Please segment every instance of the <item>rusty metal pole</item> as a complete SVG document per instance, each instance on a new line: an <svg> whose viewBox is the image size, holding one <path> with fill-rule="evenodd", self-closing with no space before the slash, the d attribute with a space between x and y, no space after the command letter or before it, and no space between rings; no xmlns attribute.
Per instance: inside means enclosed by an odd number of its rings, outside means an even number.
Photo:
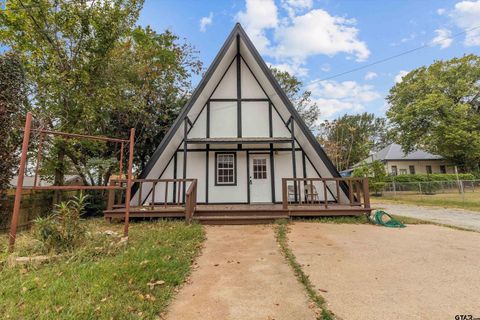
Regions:
<svg viewBox="0 0 480 320"><path fill-rule="evenodd" d="M127 176L126 196L125 211L125 215L124 236L127 237L128 235L129 224L130 204L131 198L132 176L133 161L134 143L135 129L131 128L130 134L129 145L129 156Z"/></svg>
<svg viewBox="0 0 480 320"><path fill-rule="evenodd" d="M25 124L21 156L18 174L17 186L16 187L14 205L11 223L9 238L9 251L13 253L16 237L17 228L20 211L22 192L26 163L30 136L32 117L32 113L28 111Z"/></svg>

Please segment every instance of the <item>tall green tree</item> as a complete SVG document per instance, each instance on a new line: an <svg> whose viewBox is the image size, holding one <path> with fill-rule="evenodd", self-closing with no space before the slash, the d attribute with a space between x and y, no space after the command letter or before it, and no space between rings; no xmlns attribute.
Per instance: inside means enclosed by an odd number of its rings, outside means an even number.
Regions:
<svg viewBox="0 0 480 320"><path fill-rule="evenodd" d="M18 55L12 52L8 52L0 55L0 138L0 176L0 199L9 185L9 181L14 172L14 169L17 164L16 149L19 144L20 128L20 116L23 110L26 106L25 77L24 71L21 65Z"/></svg>
<svg viewBox="0 0 480 320"><path fill-rule="evenodd" d="M0 38L2 43L20 52L26 75L29 90L28 94L36 117L44 127L69 132L127 138L129 127L135 127L137 132L135 144L135 168L141 169L147 161L152 149L156 146L190 91L190 74L200 72L201 65L192 47L179 41L178 37L169 31L159 34L149 28L135 27L143 0L112 0L106 1L76 0L10 0L0 15ZM116 165L119 155L119 145L85 141L54 139L48 141L49 149L45 157L45 172L54 174L54 184L62 184L65 172L78 173L87 184L106 184L110 175L119 169Z"/></svg>
<svg viewBox="0 0 480 320"><path fill-rule="evenodd" d="M367 158L370 152L381 149L392 141L388 131L388 127L386 119L376 117L374 114L366 113L354 115L345 115L332 121L326 120L320 125L318 139L321 144L338 169L343 170L349 168L353 165Z"/></svg>
<svg viewBox="0 0 480 320"><path fill-rule="evenodd" d="M406 152L419 148L441 155L468 170L478 170L480 161L480 57L475 55L466 55L466 56L445 61L438 61L427 67L421 67L410 72L398 83L391 89L388 97L389 107L387 114L398 137L398 141Z"/></svg>
<svg viewBox="0 0 480 320"><path fill-rule="evenodd" d="M317 127L317 122L320 114L318 106L311 98L311 91L306 90L302 91L303 83L297 78L286 71L282 71L276 68L272 67L270 69L272 73L302 118L310 129L314 131Z"/></svg>

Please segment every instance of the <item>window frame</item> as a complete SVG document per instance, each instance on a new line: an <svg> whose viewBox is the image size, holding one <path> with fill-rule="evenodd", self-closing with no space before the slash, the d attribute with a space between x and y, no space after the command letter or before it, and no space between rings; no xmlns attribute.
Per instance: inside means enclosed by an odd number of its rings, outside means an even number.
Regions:
<svg viewBox="0 0 480 320"><path fill-rule="evenodd" d="M235 152L215 152L215 161L214 165L215 177L215 186L236 186L237 184L237 153ZM233 155L233 182L218 182L218 163L219 155Z"/></svg>
<svg viewBox="0 0 480 320"><path fill-rule="evenodd" d="M446 165L441 165L439 166L440 168L440 173L443 174L447 174L447 170Z"/></svg>
<svg viewBox="0 0 480 320"><path fill-rule="evenodd" d="M416 174L416 172L415 165L409 165L409 174Z"/></svg>
<svg viewBox="0 0 480 320"><path fill-rule="evenodd" d="M262 157L260 158L253 158L252 161L252 174L253 180L267 180L268 178L269 173L268 172L268 162L267 157ZM265 163L259 164L254 164L256 163L254 162L260 160ZM256 167L258 169L261 165L262 168L261 172L259 169L256 173L255 171ZM258 176L258 174L261 174L261 177ZM255 175L257 172L257 177L255 177ZM263 170L264 167L265 170Z"/></svg>
<svg viewBox="0 0 480 320"><path fill-rule="evenodd" d="M391 175L393 176L397 176L398 174L398 169L397 165L391 165Z"/></svg>
<svg viewBox="0 0 480 320"><path fill-rule="evenodd" d="M433 174L433 170L432 165L426 165L426 173L429 174Z"/></svg>

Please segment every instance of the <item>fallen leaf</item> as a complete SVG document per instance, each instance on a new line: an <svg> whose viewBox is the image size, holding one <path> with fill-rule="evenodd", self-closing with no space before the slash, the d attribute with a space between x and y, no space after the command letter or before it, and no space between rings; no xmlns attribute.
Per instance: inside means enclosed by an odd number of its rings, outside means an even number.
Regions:
<svg viewBox="0 0 480 320"><path fill-rule="evenodd" d="M160 280L153 282L154 281L147 283L148 288L149 287L152 291L156 285L161 285L165 284L165 281L161 280Z"/></svg>

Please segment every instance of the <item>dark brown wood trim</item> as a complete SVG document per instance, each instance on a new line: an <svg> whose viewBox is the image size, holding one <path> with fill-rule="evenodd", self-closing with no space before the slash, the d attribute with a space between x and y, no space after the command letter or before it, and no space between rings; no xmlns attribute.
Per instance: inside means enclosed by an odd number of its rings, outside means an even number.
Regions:
<svg viewBox="0 0 480 320"><path fill-rule="evenodd" d="M205 201L208 205L209 201L209 161L210 145L207 144L206 153L205 151L206 159L206 160L205 181L206 188L205 193Z"/></svg>
<svg viewBox="0 0 480 320"><path fill-rule="evenodd" d="M173 179L177 179L177 149L174 154L174 162L173 175ZM176 187L177 189L176 183L173 183L173 201L175 204L176 200Z"/></svg>
<svg viewBox="0 0 480 320"><path fill-rule="evenodd" d="M188 151L187 147L188 131L188 118L186 115L184 123L184 148L183 153L184 151L183 158L183 179L186 179L187 171L187 157ZM186 193L186 183L182 183L183 188L182 192L183 192L182 198L184 204L185 203Z"/></svg>
<svg viewBox="0 0 480 320"><path fill-rule="evenodd" d="M274 161L274 157L273 144L270 144L270 169L271 183L271 187L272 203L275 203L276 196L275 193L275 178Z"/></svg>
<svg viewBox="0 0 480 320"><path fill-rule="evenodd" d="M241 68L240 47L240 37L241 36L237 35L236 40L236 44L237 50L236 67L237 75L236 73L237 85L237 135L238 137L242 137L242 118L241 101L242 97L241 86Z"/></svg>
<svg viewBox="0 0 480 320"><path fill-rule="evenodd" d="M296 167L296 159L295 140L295 122L293 119L293 117L290 117L291 126L292 144L292 168L293 178L297 178ZM295 196L294 199L296 203L298 201L297 192L297 185L298 184L294 183L294 192Z"/></svg>
<svg viewBox="0 0 480 320"><path fill-rule="evenodd" d="M250 180L251 182L250 173L250 154L248 150L246 152L247 174L247 203L250 204L251 202L251 197L250 193L251 191Z"/></svg>

